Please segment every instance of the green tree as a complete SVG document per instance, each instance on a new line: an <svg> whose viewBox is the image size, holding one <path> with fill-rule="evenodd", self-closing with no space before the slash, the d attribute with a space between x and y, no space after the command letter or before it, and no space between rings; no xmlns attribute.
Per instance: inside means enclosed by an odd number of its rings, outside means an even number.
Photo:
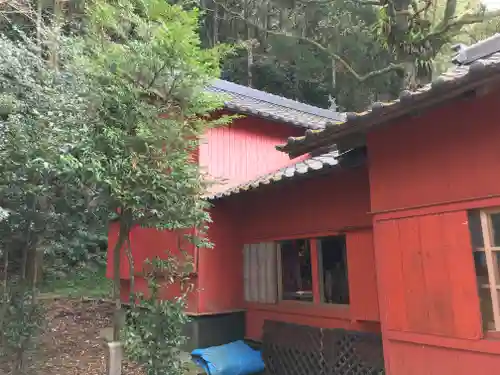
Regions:
<svg viewBox="0 0 500 375"><path fill-rule="evenodd" d="M85 188L77 173L67 161L68 152L88 136L90 117L88 103L85 99L89 88L79 77L53 68L40 54L39 46L19 33L17 43L0 35L0 47L3 51L0 57L0 156L2 160L0 167L0 207L9 214L0 223L0 252L2 263L2 300L0 310L0 349L11 361L14 373L22 373L27 357L27 352L35 341L42 320L37 298L37 283L41 276L44 261L52 262L53 254L66 255L60 250L80 242L81 247L88 243L84 235L93 213L90 203L95 196L95 192Z"/></svg>
<svg viewBox="0 0 500 375"><path fill-rule="evenodd" d="M83 73L92 84L91 98L96 119L89 139L71 152L73 166L80 169L82 179L92 186L100 187L101 197L109 212L113 212L119 228L117 243L113 250L114 292L117 308L114 326L114 341L119 341L121 315L120 308L120 281L121 253L130 254L129 232L136 226L173 230L192 228L202 231L208 220L207 202L202 198L205 188L195 156L200 136L210 127L227 123L231 117L212 118L211 114L223 105L221 98L206 93L203 88L209 80L219 75L220 58L230 50L224 44L207 50L202 48L198 33L198 13L197 9L187 10L160 0L94 1L88 8L86 32L75 45L71 56L77 56L72 69ZM133 291L134 265L130 264ZM172 315L171 321L183 323Z"/></svg>
<svg viewBox="0 0 500 375"><path fill-rule="evenodd" d="M218 41L242 42L244 47L237 56L226 61L225 77L242 84L265 90L324 107L328 106L328 96L335 96L342 110L361 110L375 100L391 99L403 88L414 89L430 81L434 73L441 73L449 64L452 44L465 40L464 35L476 26L482 25L498 18L500 11L487 11L478 0L335 0L202 0L201 5L206 12L203 25L203 37L207 45L215 45Z"/></svg>
<svg viewBox="0 0 500 375"><path fill-rule="evenodd" d="M227 58L224 65L224 77L236 82L322 107L329 107L329 97L334 97L341 110L356 110L363 109L374 100L381 100L399 90L402 79L394 72L371 78L358 76L357 71L369 72L385 68L394 62L393 57L374 37L371 27L377 20L377 14L374 8L365 6L354 0L322 1L271 1L267 0L229 1L218 0L214 2L208 0L201 3L205 10L202 34L205 45L213 45L220 41L225 42L243 41L243 46L234 57ZM349 68L331 57L331 52L342 56Z"/></svg>

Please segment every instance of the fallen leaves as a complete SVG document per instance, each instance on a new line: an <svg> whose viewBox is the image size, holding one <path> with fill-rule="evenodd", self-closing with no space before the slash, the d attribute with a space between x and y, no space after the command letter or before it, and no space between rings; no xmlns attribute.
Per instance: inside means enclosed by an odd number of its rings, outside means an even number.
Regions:
<svg viewBox="0 0 500 375"><path fill-rule="evenodd" d="M106 375L107 347L105 341L101 336L101 331L112 325L113 307L112 303L104 301L66 300L47 301L47 326L41 340L32 365L33 374L40 375ZM138 366L125 361L122 373L124 375L145 375Z"/></svg>

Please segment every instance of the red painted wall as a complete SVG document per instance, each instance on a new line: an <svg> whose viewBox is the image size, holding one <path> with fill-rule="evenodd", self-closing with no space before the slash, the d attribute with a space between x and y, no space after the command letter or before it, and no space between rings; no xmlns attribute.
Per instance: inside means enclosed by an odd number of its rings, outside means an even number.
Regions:
<svg viewBox="0 0 500 375"><path fill-rule="evenodd" d="M350 314L351 319L358 321L380 321L379 313L378 294L376 286L377 280L376 275L373 230L373 228L349 232L347 236L347 241L348 277L351 303Z"/></svg>
<svg viewBox="0 0 500 375"><path fill-rule="evenodd" d="M275 146L284 142L289 136L302 136L305 130L284 124L265 120L254 117L246 117L235 121L229 126L210 129L207 135L200 145L200 163L209 175L223 183L216 191L249 181L257 177L278 169L286 165L297 162L301 158L291 161L286 154L276 151Z"/></svg>
<svg viewBox="0 0 500 375"><path fill-rule="evenodd" d="M422 116L392 124L368 134L368 151L370 168L371 206L374 216L375 253L380 301L380 311L387 371L387 375L469 375L474 372L486 375L497 374L500 367L500 341L483 337L471 243L467 220L467 209L500 205L500 148L497 143L500 138L500 109L498 105L499 93L494 93L485 97L458 101L428 112Z"/></svg>
<svg viewBox="0 0 500 375"><path fill-rule="evenodd" d="M239 215L241 243L252 243L298 237L307 238L346 233L347 243L349 282L351 302L349 307L341 307L284 301L277 304L246 304L247 310L246 320L248 337L257 340L261 338L263 321L267 319L272 319L309 325L371 331L379 331L378 318L379 320L375 271L371 225L371 219L368 213L370 205L369 196L368 171L364 166L356 169L344 170L339 169L324 176L270 186L232 198Z"/></svg>
<svg viewBox="0 0 500 375"><path fill-rule="evenodd" d="M164 231L148 228L135 227L131 230L130 237L130 245L134 263L135 272L140 273L144 264L147 259L152 259L157 256L165 260L168 254L174 255L179 255L181 250L186 252L191 257L195 257L194 245L184 237L193 233L192 230L180 231ZM108 232L108 250L107 277L113 278L113 264L112 260L113 252L118 236L118 223L111 223ZM120 264L120 278L125 279L130 279L130 266L126 252L122 248Z"/></svg>
<svg viewBox="0 0 500 375"><path fill-rule="evenodd" d="M157 256L165 260L170 252L171 255L180 255L179 249L181 249L193 258L195 266L196 264L196 253L193 244L184 237L184 234L189 234L193 231L180 231L176 232L168 231L161 231L154 229L137 227L132 229L130 237L131 252L134 260L135 280L135 292L147 293L147 283L140 275L147 259L152 259ZM130 293L130 265L126 252L122 248L120 263L120 276L122 280L121 289L122 301L128 301ZM117 223L112 223L109 228L108 237L108 250L107 277L112 278L114 274L113 269L113 252L118 236L118 227ZM191 282L193 290L189 297L187 312L194 313L198 312L198 282L196 278L192 278ZM160 295L166 297L172 297L180 294L180 285L165 285Z"/></svg>
<svg viewBox="0 0 500 375"><path fill-rule="evenodd" d="M200 288L199 293L199 312L205 314L234 311L243 308L243 261L242 244L239 240L238 216L243 214L235 210L232 200L222 200L216 202L211 211L211 215L213 222L210 226L208 233L208 237L213 244L213 248L204 248L199 250L199 266L198 279Z"/></svg>
<svg viewBox="0 0 500 375"><path fill-rule="evenodd" d="M253 117L245 117L228 126L209 130L205 141L200 144L199 152L195 154L193 160L197 160L213 176L224 179L227 183L217 188L224 189L236 185L295 162L300 159L292 161L284 154L275 149L276 145L282 143L287 137L302 135L304 130L283 124L264 120ZM196 257L195 262L198 266L197 278L192 280L197 289L191 296L188 311L193 313L208 314L242 309L243 288L242 283L242 244L238 242L237 234L239 229L235 225L239 214L223 201L218 201L211 213L213 222L210 226L209 239L214 245L214 249L201 249L197 252L191 244L183 243L190 254ZM158 255L163 256L166 249L177 249L179 239L183 237L175 232L136 228L131 233L131 245L136 271L140 272L144 260ZM112 259L112 254L117 238L117 225L111 224L108 237L108 259ZM122 279L129 280L129 264L126 254L122 252L120 274ZM143 291L146 287L144 280L136 276L136 289ZM122 295L128 298L130 285L124 280ZM108 261L107 277L113 276L112 261ZM175 295L175 287L170 287L166 295Z"/></svg>
<svg viewBox="0 0 500 375"><path fill-rule="evenodd" d="M369 185L367 168L362 167L343 170L339 168L327 174L299 181L295 180L269 186L244 194L245 198L240 200L240 208L242 224L241 234L243 242L248 243L259 240L287 238L291 236L298 237L302 235L320 235L324 233L333 232L350 227L371 227L371 218L368 214L370 208Z"/></svg>
<svg viewBox="0 0 500 375"><path fill-rule="evenodd" d="M475 277L466 212L458 211L379 221L375 225L375 230L377 263L381 293L381 303L386 329L400 331L468 339L479 339L481 335L481 325Z"/></svg>
<svg viewBox="0 0 500 375"><path fill-rule="evenodd" d="M185 289L187 285L183 287L183 290L179 284L169 284L165 282L159 282L160 286L159 295L161 299L172 299L181 295L187 292L186 309L187 314L197 315L199 310L198 305L198 283L196 278L194 278L190 281L189 290ZM143 277L136 277L134 280L134 289L136 293L142 293L147 296L149 293L147 282ZM130 301L130 289L131 287L130 280L122 279L120 287L120 296L122 301L126 302Z"/></svg>
<svg viewBox="0 0 500 375"><path fill-rule="evenodd" d="M419 117L399 122L368 134L368 148L370 163L370 176L372 211L381 211L481 197L500 193L498 174L500 170L500 148L497 141L500 137L500 109L498 105L500 94L496 93L482 98L456 101Z"/></svg>

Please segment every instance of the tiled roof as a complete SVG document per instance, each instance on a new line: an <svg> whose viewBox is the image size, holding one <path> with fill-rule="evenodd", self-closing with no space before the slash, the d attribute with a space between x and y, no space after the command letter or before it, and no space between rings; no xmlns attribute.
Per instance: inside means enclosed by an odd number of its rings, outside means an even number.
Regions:
<svg viewBox="0 0 500 375"><path fill-rule="evenodd" d="M247 182L217 193L211 193L207 194L206 198L211 199L217 199L236 194L241 192L255 189L260 187L296 177L315 171L323 170L338 165L338 151L335 150L324 154L306 159L292 165L280 169L257 178L251 181Z"/></svg>
<svg viewBox="0 0 500 375"><path fill-rule="evenodd" d="M225 107L230 110L244 114L252 115L309 129L323 129L327 123L337 123L344 120L345 114L332 110L319 108L282 97L223 80L215 80L205 89L210 92L223 94L228 98L225 103Z"/></svg>
<svg viewBox="0 0 500 375"><path fill-rule="evenodd" d="M346 119L343 123L327 125L324 130L307 130L304 137L290 137L285 145L277 146L277 150L285 152L294 157L331 145L335 143L339 144L346 136L350 136L356 133L362 133L370 128L396 119L402 116L420 111L431 106L457 97L465 93L489 84L496 79L500 84L500 47L494 52L479 58L475 49L474 57L456 58L455 62L464 64L452 68L447 72L438 77L431 83L413 92L406 90L402 91L397 100L386 103L376 102L367 111L360 113L346 113ZM487 40L490 51L492 41L500 46L500 34L496 34L496 40ZM459 53L463 54L464 50Z"/></svg>

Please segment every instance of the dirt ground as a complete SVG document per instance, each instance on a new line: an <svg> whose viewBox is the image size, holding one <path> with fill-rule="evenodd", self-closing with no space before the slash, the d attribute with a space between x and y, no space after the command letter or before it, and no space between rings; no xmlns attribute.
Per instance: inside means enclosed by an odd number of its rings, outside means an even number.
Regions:
<svg viewBox="0 0 500 375"><path fill-rule="evenodd" d="M32 372L37 375L104 375L106 370L106 350L105 341L101 336L101 330L112 325L111 320L113 312L113 306L110 302L96 301L68 300L54 300L47 303L48 307L47 326L36 354L36 371ZM145 375L138 366L125 362L122 375Z"/></svg>
<svg viewBox="0 0 500 375"><path fill-rule="evenodd" d="M112 319L114 306L111 302L99 300L92 301L79 299L45 299L47 311L47 326L42 336L38 347L30 361L27 374L32 375L106 375L107 348L104 337L109 336L109 329L112 325ZM146 375L138 366L125 361L121 375ZM0 367L0 375L10 374L9 363L3 363ZM194 375L198 373L197 369L192 364L185 375Z"/></svg>

